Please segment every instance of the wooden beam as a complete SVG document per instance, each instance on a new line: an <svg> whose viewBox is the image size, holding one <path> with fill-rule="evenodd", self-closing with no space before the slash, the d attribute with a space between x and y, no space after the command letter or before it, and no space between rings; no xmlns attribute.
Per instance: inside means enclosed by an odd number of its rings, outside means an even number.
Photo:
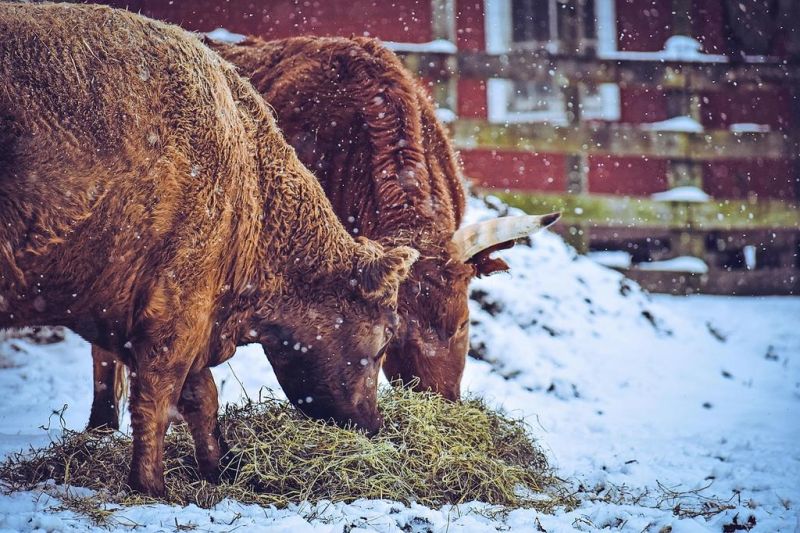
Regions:
<svg viewBox="0 0 800 533"><path fill-rule="evenodd" d="M712 63L623 59L601 59L589 56L570 56L528 51L497 55L480 52L458 52L457 57L458 75L463 78L506 78L524 80L549 81L555 71L571 80L599 83L616 83L623 87L639 85L681 89L691 91L717 91L734 89L761 88L765 85L785 85L800 84L800 64L790 62ZM418 74L435 79L444 79L450 76L447 67L448 54L428 53L397 53L408 61L413 57L409 68L415 66Z"/></svg>
<svg viewBox="0 0 800 533"><path fill-rule="evenodd" d="M673 132L645 130L633 125L615 123L583 124L578 126L562 127L544 123L508 124L493 124L484 121L461 119L449 125L456 147L462 149L497 149L531 151L568 154L594 154L628 156L643 156L692 161L763 158L768 159L800 159L800 148L796 142L782 132L749 133L736 133L725 130L714 130L701 133Z"/></svg>

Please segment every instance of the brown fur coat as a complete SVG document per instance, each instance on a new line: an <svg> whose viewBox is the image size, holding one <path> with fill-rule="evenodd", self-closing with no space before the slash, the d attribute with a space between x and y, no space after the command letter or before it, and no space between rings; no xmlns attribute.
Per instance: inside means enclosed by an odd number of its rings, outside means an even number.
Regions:
<svg viewBox="0 0 800 533"><path fill-rule="evenodd" d="M461 175L455 154L424 90L414 80L395 55L376 40L367 38L327 38L301 37L270 41L251 37L237 45L207 42L247 77L276 111L278 124L302 161L319 179L338 216L351 233L377 239L383 243L412 245L422 253L408 280L401 287L399 299L400 331L390 347L383 369L389 378L418 379L417 389L431 389L451 399L458 399L468 343L467 285L473 276L508 268L501 260L488 260L490 249L466 265L455 259L450 242L462 219L465 201Z"/></svg>
<svg viewBox="0 0 800 533"><path fill-rule="evenodd" d="M354 240L338 222L320 187L283 139L265 102L233 68L183 30L129 13L96 6L0 3L0 327L46 324L66 325L93 343L120 355L133 371L131 407L134 438L131 486L151 494L163 494L163 437L172 405L182 411L195 437L200 467L213 479L222 447L216 427L216 390L207 368L231 356L237 343L260 340L265 346L289 398L315 397L311 415L355 422L373 430L379 422L374 391L380 356L393 327L397 288L417 254L406 247L389 250L364 239ZM365 358L369 365L346 365Z"/></svg>

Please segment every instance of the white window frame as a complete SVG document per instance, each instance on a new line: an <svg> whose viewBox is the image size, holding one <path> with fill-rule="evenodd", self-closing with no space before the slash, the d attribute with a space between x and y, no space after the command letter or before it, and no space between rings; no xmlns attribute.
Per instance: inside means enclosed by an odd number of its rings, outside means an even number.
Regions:
<svg viewBox="0 0 800 533"><path fill-rule="evenodd" d="M511 123L546 122L564 126L568 123L566 110L562 104L560 108L541 111L517 112L509 111L514 85L512 79L490 78L487 82L487 113L489 121L495 123ZM486 51L493 54L504 54L514 50L529 48L525 43L512 43L511 0L484 0ZM596 51L599 58L612 56L617 50L616 27L616 17L614 0L595 0L596 34ZM614 83L598 85L602 108L596 112L583 110L583 118L615 121L620 119L620 102L619 87ZM548 43L530 43L553 53L558 53L559 41L552 41ZM553 19L556 11L551 10L548 16ZM556 74L552 83L557 84L558 79ZM550 20L551 28L555 22ZM550 33L557 32L557 27Z"/></svg>

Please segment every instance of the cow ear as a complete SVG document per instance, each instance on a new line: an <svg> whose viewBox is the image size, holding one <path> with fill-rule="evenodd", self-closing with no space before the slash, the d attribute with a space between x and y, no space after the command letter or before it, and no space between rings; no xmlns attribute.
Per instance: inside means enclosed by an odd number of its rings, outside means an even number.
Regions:
<svg viewBox="0 0 800 533"><path fill-rule="evenodd" d="M396 302L397 293L400 283L408 277L412 266L419 256L419 251L406 246L399 246L385 251L375 251L374 248L363 255L356 261L354 278L355 284L359 292L365 297L371 300L389 304Z"/></svg>
<svg viewBox="0 0 800 533"><path fill-rule="evenodd" d="M513 247L516 242L512 240L494 245L479 252L469 259L466 263L474 265L476 277L484 277L499 272L508 272L510 268L508 264L503 259L490 257L493 253L499 250L506 249Z"/></svg>

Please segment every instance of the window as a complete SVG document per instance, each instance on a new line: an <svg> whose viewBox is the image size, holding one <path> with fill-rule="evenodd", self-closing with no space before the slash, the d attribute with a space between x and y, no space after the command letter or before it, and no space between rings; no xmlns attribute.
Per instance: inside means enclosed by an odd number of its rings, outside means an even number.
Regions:
<svg viewBox="0 0 800 533"><path fill-rule="evenodd" d="M552 83L546 82L525 80L521 81L513 81L509 87L513 93L509 94L508 111L515 113L542 112L556 112L563 107L563 101L559 92Z"/></svg>
<svg viewBox="0 0 800 533"><path fill-rule="evenodd" d="M511 0L512 43L545 43L556 39L555 29L555 25L551 24L551 11L555 11L554 6L555 0Z"/></svg>
<svg viewBox="0 0 800 533"><path fill-rule="evenodd" d="M559 125L566 125L568 121L565 98L561 88L554 80L549 82L501 79L490 79L487 84L488 106L488 117L490 122L504 123L547 122ZM595 86L581 85L579 92L581 114L584 120L619 120L620 102L619 88L614 84L601 84Z"/></svg>
<svg viewBox="0 0 800 533"><path fill-rule="evenodd" d="M616 50L614 0L485 0L487 51L495 53L524 50L546 50L551 53L590 53L594 51L599 55ZM526 80L490 79L487 84L489 120L495 122L548 122L559 124L567 124L566 102L556 73L552 72L548 80ZM619 120L619 88L613 84L596 85L581 85L579 94L582 116L586 119ZM573 43L575 50L566 49L567 43Z"/></svg>
<svg viewBox="0 0 800 533"><path fill-rule="evenodd" d="M546 48L552 51L566 50L566 42L576 43L577 52L593 46L597 36L594 0L510 0L510 42L513 48Z"/></svg>

